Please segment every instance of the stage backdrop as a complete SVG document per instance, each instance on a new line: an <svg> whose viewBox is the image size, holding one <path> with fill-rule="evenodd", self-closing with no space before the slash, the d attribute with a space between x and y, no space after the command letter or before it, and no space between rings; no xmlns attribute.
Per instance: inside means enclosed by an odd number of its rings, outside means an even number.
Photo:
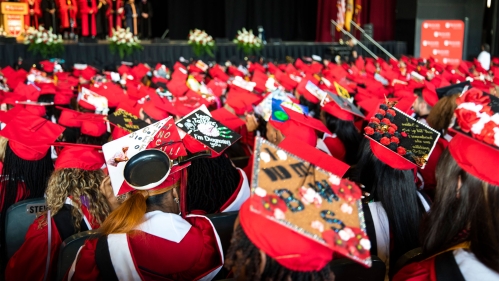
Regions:
<svg viewBox="0 0 499 281"><path fill-rule="evenodd" d="M267 40L271 38L279 38L285 41L314 41L317 15L317 0L237 0L150 0L154 6L153 29L153 37L160 37L166 29L170 30L168 37L174 40L186 40L190 29L198 28L203 29L209 34L216 38L225 38L232 40L238 30L244 27L253 29L256 34L258 26L263 26Z"/></svg>

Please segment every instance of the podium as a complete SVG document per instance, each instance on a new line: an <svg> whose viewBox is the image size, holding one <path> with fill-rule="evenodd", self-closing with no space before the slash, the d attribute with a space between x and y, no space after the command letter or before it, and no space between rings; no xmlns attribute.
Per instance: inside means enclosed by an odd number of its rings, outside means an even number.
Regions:
<svg viewBox="0 0 499 281"><path fill-rule="evenodd" d="M17 37L21 36L24 30L24 16L28 14L28 4L19 2L1 2L1 21L3 25L5 31L9 37Z"/></svg>

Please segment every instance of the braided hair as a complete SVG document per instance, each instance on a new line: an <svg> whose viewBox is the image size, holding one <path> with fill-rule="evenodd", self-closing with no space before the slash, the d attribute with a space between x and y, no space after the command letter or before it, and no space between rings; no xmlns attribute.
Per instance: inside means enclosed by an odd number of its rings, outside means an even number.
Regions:
<svg viewBox="0 0 499 281"><path fill-rule="evenodd" d="M230 270L232 269L236 278L240 275L245 275L245 280L284 281L290 280L297 281L306 281L310 280L317 281L334 281L334 273L332 273L329 266L325 266L321 271L299 272L288 269L279 264L276 260L266 255L265 267L262 273L260 265L262 262L260 251L249 239L239 223L234 232L231 241L231 245L228 250L225 262L225 267Z"/></svg>
<svg viewBox="0 0 499 281"><path fill-rule="evenodd" d="M187 170L188 177L187 184L187 210L190 212L194 210L202 210L209 214L220 212L221 208L224 204L232 195L238 187L241 177L238 170L232 164L226 153L216 158L201 158L193 160Z"/></svg>

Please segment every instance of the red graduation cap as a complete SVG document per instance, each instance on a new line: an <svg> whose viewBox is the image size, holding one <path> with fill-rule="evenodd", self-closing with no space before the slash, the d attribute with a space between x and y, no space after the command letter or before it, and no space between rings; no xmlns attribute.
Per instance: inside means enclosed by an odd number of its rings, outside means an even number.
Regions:
<svg viewBox="0 0 499 281"><path fill-rule="evenodd" d="M354 115L350 112L343 109L342 109L336 102L332 101L327 103L321 109L339 119L346 121L354 121Z"/></svg>
<svg viewBox="0 0 499 281"><path fill-rule="evenodd" d="M427 81L425 81L425 87L422 92L423 99L424 99L426 103L432 107L438 102L438 94L437 96L435 85Z"/></svg>
<svg viewBox="0 0 499 281"><path fill-rule="evenodd" d="M108 107L112 107L113 108L117 106L125 96L123 89L117 85L111 82L108 82L98 85L98 88L95 84L89 89L92 91L104 97L108 100Z"/></svg>
<svg viewBox="0 0 499 281"><path fill-rule="evenodd" d="M302 80L298 85L296 91L301 95L308 101L316 104L320 102L320 100L314 95L307 90L306 86L309 81L313 83L316 87L319 83L316 78L308 74L307 75L307 76L304 78Z"/></svg>
<svg viewBox="0 0 499 281"><path fill-rule="evenodd" d="M266 85L267 79L268 81L268 76L263 72L259 71L261 70L256 69L253 73L253 75L251 81L252 82L256 83L255 87L253 88L258 92L263 93L267 90Z"/></svg>
<svg viewBox="0 0 499 281"><path fill-rule="evenodd" d="M171 92L175 97L183 96L189 89L187 85L185 80L176 79L172 79L167 85L169 92Z"/></svg>
<svg viewBox="0 0 499 281"><path fill-rule="evenodd" d="M243 77L245 76L244 73L237 68L233 66L229 66L227 72L228 70L229 75L234 76L238 76Z"/></svg>
<svg viewBox="0 0 499 281"><path fill-rule="evenodd" d="M209 73L213 78L217 78L222 81L226 83L229 79L229 77L225 72L220 65L216 64L216 65L209 69Z"/></svg>
<svg viewBox="0 0 499 281"><path fill-rule="evenodd" d="M33 86L32 84L28 85L20 83L14 90L14 94L20 97L23 97L22 101L31 101L36 102L38 99L40 95L40 91Z"/></svg>
<svg viewBox="0 0 499 281"><path fill-rule="evenodd" d="M129 66L122 64L117 70L121 77L122 76L125 74L130 74L132 73L132 69Z"/></svg>
<svg viewBox="0 0 499 281"><path fill-rule="evenodd" d="M298 86L298 82L295 81L289 77L289 75L283 72L277 72L275 75L276 80L278 80L281 85L288 91L291 91Z"/></svg>
<svg viewBox="0 0 499 281"><path fill-rule="evenodd" d="M0 111L0 122L7 124L13 119L21 112L24 111L24 107L21 105L15 105L13 108L7 111Z"/></svg>
<svg viewBox="0 0 499 281"><path fill-rule="evenodd" d="M166 111L155 105L155 101L151 100L144 103L143 108L144 113L145 113L153 119L158 121L166 118L170 116L167 111Z"/></svg>
<svg viewBox="0 0 499 281"><path fill-rule="evenodd" d="M61 135L65 128L59 125L53 123L45 119L32 114L26 111L20 111L8 124L4 130L0 131L0 135L8 139L9 139L9 146L17 156L25 160L34 161L42 159L48 152L52 143Z"/></svg>
<svg viewBox="0 0 499 281"><path fill-rule="evenodd" d="M133 77L137 80L141 80L143 77L147 75L147 74L150 70L150 68L145 65L141 63L136 66L132 68L131 73Z"/></svg>
<svg viewBox="0 0 499 281"><path fill-rule="evenodd" d="M321 63L314 61L310 66L310 71L311 69L312 73L316 74L321 73L321 72L324 68L324 65Z"/></svg>
<svg viewBox="0 0 499 281"><path fill-rule="evenodd" d="M54 71L55 63L53 62L47 61L49 60L43 60L45 61L41 61L40 64L45 72L52 73Z"/></svg>
<svg viewBox="0 0 499 281"><path fill-rule="evenodd" d="M107 129L107 124L105 120L105 115L96 114L90 113L85 113L77 117L81 122L81 125L80 130L82 134L91 136L95 137L99 137L106 133Z"/></svg>
<svg viewBox="0 0 499 281"><path fill-rule="evenodd" d="M312 146L316 147L317 139L316 130L325 133L331 134L325 125L319 120L301 113L297 112L292 109L282 106L289 118L286 122L281 122L269 119L270 124L275 128L280 131L286 137L292 137L297 138L307 143Z"/></svg>
<svg viewBox="0 0 499 281"><path fill-rule="evenodd" d="M210 81L206 86L207 88L211 89L214 95L218 97L222 96L222 95L226 90L228 86L227 83L222 80L219 80L219 78L215 78L211 80Z"/></svg>
<svg viewBox="0 0 499 281"><path fill-rule="evenodd" d="M263 73L267 72L266 71L265 67L263 67L260 63L254 62L249 62L248 65L248 71L252 73L257 70Z"/></svg>
<svg viewBox="0 0 499 281"><path fill-rule="evenodd" d="M104 166L105 160L100 146L92 147L88 145L83 146L74 144L76 145L65 146L60 152L55 162L55 169L66 169L70 168L75 169L80 169L88 171L93 171L98 170Z"/></svg>
<svg viewBox="0 0 499 281"><path fill-rule="evenodd" d="M252 105L259 103L262 99L257 95L244 90L240 90L239 88L231 88L227 96L226 104L234 110L237 115L243 115L247 112L253 111Z"/></svg>
<svg viewBox="0 0 499 281"><path fill-rule="evenodd" d="M477 178L494 185L499 186L499 166L497 162L499 158L499 122L497 115L496 108L490 105L498 103L498 98L484 93L480 89L472 88L466 92L456 100L458 106L455 112L456 117L456 121L452 129L456 134L448 145L449 151L460 167Z"/></svg>
<svg viewBox="0 0 499 281"><path fill-rule="evenodd" d="M216 110L210 112L213 118L228 128L234 131L238 131L238 129L246 124L245 122L225 108L224 109L223 107Z"/></svg>
<svg viewBox="0 0 499 281"><path fill-rule="evenodd" d="M61 110L61 113L58 122L61 125L67 127L77 127L77 128L81 127L81 120L77 118L80 117L83 113L66 108L59 107L57 108Z"/></svg>

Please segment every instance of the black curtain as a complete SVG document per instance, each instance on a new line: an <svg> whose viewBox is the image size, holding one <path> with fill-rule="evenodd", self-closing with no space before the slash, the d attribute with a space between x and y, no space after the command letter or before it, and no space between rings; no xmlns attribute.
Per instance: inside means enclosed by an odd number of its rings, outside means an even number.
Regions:
<svg viewBox="0 0 499 281"><path fill-rule="evenodd" d="M202 29L215 38L226 38L232 40L241 28L253 29L254 33L258 35L257 26L263 26L267 40L271 38L279 38L285 41L314 41L317 15L317 6L318 0L215 0L151 0L153 5L155 13L153 19L153 37L160 37L166 29L170 29L168 37L173 40L187 40L189 30L196 28Z"/></svg>

